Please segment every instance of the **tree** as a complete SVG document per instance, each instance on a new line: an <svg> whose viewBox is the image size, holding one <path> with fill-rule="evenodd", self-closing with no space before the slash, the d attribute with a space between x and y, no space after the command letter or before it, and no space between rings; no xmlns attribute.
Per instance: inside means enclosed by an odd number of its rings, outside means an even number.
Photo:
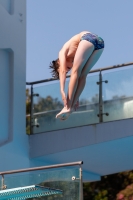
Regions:
<svg viewBox="0 0 133 200"><path fill-rule="evenodd" d="M133 182L133 171L126 171L128 172L123 172L106 176L103 176L101 179L101 181L89 183L84 183L84 200L111 200L118 199L118 195L119 197L121 193L122 194L127 195L124 197L130 196L131 194L131 185ZM125 200L127 199L123 199L121 200Z"/></svg>

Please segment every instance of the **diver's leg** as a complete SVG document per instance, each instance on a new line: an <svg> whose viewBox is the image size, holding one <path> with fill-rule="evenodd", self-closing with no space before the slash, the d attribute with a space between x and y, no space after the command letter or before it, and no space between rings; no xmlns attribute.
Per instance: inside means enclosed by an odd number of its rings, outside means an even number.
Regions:
<svg viewBox="0 0 133 200"><path fill-rule="evenodd" d="M74 61L72 69L71 76L68 89L67 100L67 108L71 109L73 101L78 84L79 78L84 67L87 61L90 57L94 50L94 45L91 43L85 40L82 40L79 44L77 51L74 58Z"/></svg>
<svg viewBox="0 0 133 200"><path fill-rule="evenodd" d="M88 74L91 69L96 63L100 57L103 51L103 49L98 49L100 50L95 50L90 57L82 70L81 74L78 80L78 84L74 97L72 105L72 109L73 108L77 101L84 88L86 81L87 74ZM69 117L70 113L73 110L69 111L68 111L67 107L64 107L60 113L58 114L58 118L62 119L60 120L65 120Z"/></svg>
<svg viewBox="0 0 133 200"><path fill-rule="evenodd" d="M83 69L79 78L78 84L74 97L72 105L73 108L76 103L83 90L86 83L86 79L87 75L91 69L96 63L100 57L103 51L103 49L98 49L100 50L95 50L90 57L87 62Z"/></svg>

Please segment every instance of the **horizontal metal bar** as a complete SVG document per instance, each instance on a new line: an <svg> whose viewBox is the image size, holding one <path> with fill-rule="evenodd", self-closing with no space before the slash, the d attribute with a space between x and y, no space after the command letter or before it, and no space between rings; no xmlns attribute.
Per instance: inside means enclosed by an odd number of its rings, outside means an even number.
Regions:
<svg viewBox="0 0 133 200"><path fill-rule="evenodd" d="M109 66L110 67L101 68L94 70L92 70L88 73L92 73L102 71L113 69L127 66L132 65L133 65L133 62L128 62L130 63L125 63L117 65Z"/></svg>
<svg viewBox="0 0 133 200"><path fill-rule="evenodd" d="M4 175L9 174L19 173L33 171L42 170L55 168L66 167L71 166L82 165L83 163L83 161L80 161L76 162L67 163L52 165L39 167L31 168L16 170L7 171L3 172L0 172L0 175Z"/></svg>
<svg viewBox="0 0 133 200"><path fill-rule="evenodd" d="M123 67L131 65L133 65L133 62L128 62L130 63L125 63L117 65L109 66L110 67L101 68L93 70L90 71L89 74L91 73L107 70L117 68ZM36 84L48 82L57 80L59 79L52 78L48 78L50 79L46 79L38 81L30 82L26 82L26 85L35 85ZM66 78L69 78L70 76L71 75L67 75Z"/></svg>
<svg viewBox="0 0 133 200"><path fill-rule="evenodd" d="M30 82L26 82L26 85L32 85L41 83L55 81L59 79L52 78L48 78L50 79L46 79L38 81ZM69 76L70 78L70 75Z"/></svg>

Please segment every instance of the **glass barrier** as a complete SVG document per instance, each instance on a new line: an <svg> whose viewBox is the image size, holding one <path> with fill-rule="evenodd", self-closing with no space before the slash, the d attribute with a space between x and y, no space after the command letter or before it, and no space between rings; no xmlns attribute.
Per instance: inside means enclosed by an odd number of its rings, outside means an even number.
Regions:
<svg viewBox="0 0 133 200"><path fill-rule="evenodd" d="M62 190L62 194L56 194L43 197L31 198L32 200L37 199L42 199L51 200L56 199L60 200L60 199L64 200L69 199L77 200L80 199L80 189L81 185L80 178L80 173L79 168L73 167L69 167L66 169L67 168L59 169L38 171L29 173L23 173L23 175L5 175L4 180L4 184L5 184L7 188L5 189L14 189L14 191L19 187L23 187L37 185L46 187L58 190ZM28 199L29 199L29 198L25 198Z"/></svg>
<svg viewBox="0 0 133 200"><path fill-rule="evenodd" d="M61 98L59 81L54 81L44 84L40 86L34 84L33 91L33 120L31 121L33 124L30 128L30 115L27 115L26 120L26 129L28 134L33 134L70 128L96 124L100 122L104 122L129 118L133 118L133 89L132 91L133 83L133 65L111 69L107 69L101 71L102 79L102 83L99 79L99 72L92 73L87 76L86 85L83 91L79 100L79 108L71 114L67 120L63 121L55 118L56 114L60 112L63 107L63 103ZM31 91L27 90L27 109L31 108L30 107L30 92ZM67 90L69 81L67 78L66 85L66 94ZM101 112L103 117L100 116ZM102 85L102 91L100 88ZM100 113L98 112L100 107ZM30 112L26 110L28 114Z"/></svg>
<svg viewBox="0 0 133 200"><path fill-rule="evenodd" d="M98 105L99 97L99 87L97 84L99 77L98 73L97 72L94 76L90 75L87 77L86 86L80 98L79 102L79 106L78 110L72 113L68 119L64 121L60 121L60 120L55 118L56 114L60 112L60 111L63 107L62 99L61 98L59 82L53 83L51 84L38 87L34 87L34 94L39 94L39 96L38 97L34 96L34 124L33 133L37 133L50 131L69 128L81 126L98 123L99 119L97 115L99 111ZM66 91L67 91L69 79L66 82Z"/></svg>
<svg viewBox="0 0 133 200"><path fill-rule="evenodd" d="M103 122L118 120L122 119L131 118L133 117L133 72L133 66L129 66L131 67L125 67L120 69L120 68L116 70L108 70L103 72L103 81L107 80L108 80L108 83L106 84L103 82L103 113L107 113L109 114L108 116L104 115L103 116Z"/></svg>

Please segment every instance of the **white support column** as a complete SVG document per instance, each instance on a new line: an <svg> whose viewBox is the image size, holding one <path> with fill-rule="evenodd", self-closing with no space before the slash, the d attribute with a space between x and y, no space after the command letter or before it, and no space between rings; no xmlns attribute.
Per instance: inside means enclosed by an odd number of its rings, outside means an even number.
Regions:
<svg viewBox="0 0 133 200"><path fill-rule="evenodd" d="M0 158L0 171L5 170L21 168L29 166L28 149L29 149L28 142L28 137L25 130L25 94L26 72L26 0L0 0L0 62L0 90L1 94L0 103Z"/></svg>

